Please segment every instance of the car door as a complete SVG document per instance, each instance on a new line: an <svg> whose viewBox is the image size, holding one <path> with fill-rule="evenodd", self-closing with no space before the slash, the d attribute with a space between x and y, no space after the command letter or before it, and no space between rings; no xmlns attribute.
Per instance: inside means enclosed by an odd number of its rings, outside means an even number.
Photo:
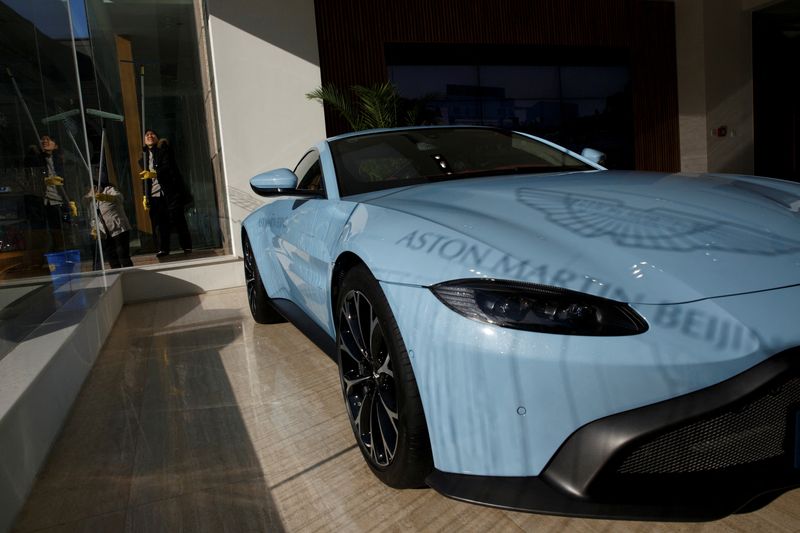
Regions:
<svg viewBox="0 0 800 533"><path fill-rule="evenodd" d="M333 261L331 247L339 236L351 210L343 208L339 199L330 199L327 194L319 152L311 149L294 169L299 179L297 190L318 192L320 197L299 197L289 202L283 232L277 236L282 253L277 256L285 273L291 299L307 313L312 319L329 332L333 330L330 320L328 299L331 267Z"/></svg>

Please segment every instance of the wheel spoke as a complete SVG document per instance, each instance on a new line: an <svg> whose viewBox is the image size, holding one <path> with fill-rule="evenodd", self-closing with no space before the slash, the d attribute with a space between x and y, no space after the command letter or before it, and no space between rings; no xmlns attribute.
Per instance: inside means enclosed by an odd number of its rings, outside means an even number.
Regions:
<svg viewBox="0 0 800 533"><path fill-rule="evenodd" d="M396 432L397 429L396 422L398 419L398 414L395 409L390 408L386 403L382 395L379 394L380 403L386 414L389 418Z"/></svg>
<svg viewBox="0 0 800 533"><path fill-rule="evenodd" d="M370 439L372 443L373 453L373 457L376 463L382 466L386 464L386 444L382 429L380 418L380 406L378 401L373 401L372 406L372 410L370 418Z"/></svg>
<svg viewBox="0 0 800 533"><path fill-rule="evenodd" d="M393 378L393 372L391 368L391 361L389 353L387 351L384 359L381 365L377 371L380 374L386 375Z"/></svg>
<svg viewBox="0 0 800 533"><path fill-rule="evenodd" d="M372 440L376 458L379 464L384 465L389 464L394 457L397 441L397 434L396 425L392 419L390 412L382 398L379 391L376 395L378 400L373 402L373 406L374 414L372 418L379 434L375 434L375 429L373 426Z"/></svg>
<svg viewBox="0 0 800 533"><path fill-rule="evenodd" d="M349 396L349 394L353 386L363 383L368 380L373 376L365 375L367 376L361 376L351 379L345 376L343 378L345 385L345 394Z"/></svg>
<svg viewBox="0 0 800 533"><path fill-rule="evenodd" d="M358 405L358 409L356 413L351 413L352 415L353 423L357 430L360 436L362 434L361 427L362 423L363 415L366 405L366 398L362 398Z"/></svg>
<svg viewBox="0 0 800 533"><path fill-rule="evenodd" d="M378 361L376 357L378 353L378 346L377 346L382 339L382 334L380 330L380 326L377 317L370 311L369 338L369 351L370 359L377 365ZM376 334L380 338L376 339Z"/></svg>
<svg viewBox="0 0 800 533"><path fill-rule="evenodd" d="M374 407L376 392L373 388L367 388L358 415L358 424L360 437L363 444L370 449L370 453L374 458L374 445L372 419L372 412Z"/></svg>
<svg viewBox="0 0 800 533"><path fill-rule="evenodd" d="M356 321L358 325L359 345L366 353L367 357L369 357L368 344L364 336L365 327L364 317L368 317L372 315L372 308L368 300L361 293L355 292ZM369 309L362 309L366 306Z"/></svg>
<svg viewBox="0 0 800 533"><path fill-rule="evenodd" d="M383 427L386 422L382 422L383 417L377 416L378 425L381 439L382 446L385 453L385 464L388 464L394 458L395 446L387 441L387 437Z"/></svg>
<svg viewBox="0 0 800 533"><path fill-rule="evenodd" d="M356 314L357 312L357 306L352 299L348 298L345 302L345 309L343 309L343 316L347 324L348 329L350 333L350 336L355 343L358 349L362 354L366 352L366 347L363 341L363 336L361 332L359 323L356 315L354 315L352 307L356 307Z"/></svg>
<svg viewBox="0 0 800 533"><path fill-rule="evenodd" d="M362 357L359 357L360 353L356 348L355 352L349 347L347 342L344 337L345 336L340 335L340 339L339 348L344 353L350 357L356 364L364 364L364 361Z"/></svg>
<svg viewBox="0 0 800 533"><path fill-rule="evenodd" d="M383 409L384 417L379 417L379 421L387 419L391 425L391 427L384 430L384 423L380 424L381 430L381 434L387 454L387 459L391 462L396 452L398 431L397 426L397 413L390 409L383 400L383 399L379 394L379 409ZM387 434L389 438L387 441Z"/></svg>
<svg viewBox="0 0 800 533"><path fill-rule="evenodd" d="M385 337L384 338L383 330L377 317L373 315L370 325L370 359L377 373L393 376L390 366L390 360Z"/></svg>
<svg viewBox="0 0 800 533"><path fill-rule="evenodd" d="M366 360L364 351L358 343L357 337L352 330L352 321L348 319L348 313L343 309L341 315L339 330L339 349L343 351L351 359L358 365L369 365L369 361Z"/></svg>
<svg viewBox="0 0 800 533"><path fill-rule="evenodd" d="M396 452L397 438L397 433L394 424L388 416L381 400L380 391L376 391L372 405L371 424L371 433L370 438L373 450L373 456L376 463L381 466L387 466L393 459Z"/></svg>

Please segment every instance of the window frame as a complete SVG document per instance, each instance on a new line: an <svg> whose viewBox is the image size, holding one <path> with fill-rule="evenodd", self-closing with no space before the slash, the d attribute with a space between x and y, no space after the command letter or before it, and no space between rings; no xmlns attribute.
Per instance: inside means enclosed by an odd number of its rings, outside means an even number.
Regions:
<svg viewBox="0 0 800 533"><path fill-rule="evenodd" d="M295 190L299 192L315 193L319 193L321 197L326 198L328 197L327 190L325 184L325 175L322 164L320 151L314 148L307 151L301 158L293 170L298 179L298 182ZM302 188L303 182L315 165L319 166L319 189L314 189ZM309 156L316 159L304 172L302 177L297 174L297 171L303 163Z"/></svg>

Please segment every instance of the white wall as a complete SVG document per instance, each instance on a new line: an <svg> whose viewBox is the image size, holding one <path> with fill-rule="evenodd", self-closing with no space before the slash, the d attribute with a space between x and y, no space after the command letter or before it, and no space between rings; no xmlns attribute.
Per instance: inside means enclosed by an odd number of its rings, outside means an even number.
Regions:
<svg viewBox="0 0 800 533"><path fill-rule="evenodd" d="M306 99L305 94L321 84L313 0L297 0L291 3L277 0L262 0L258 2L243 0L208 0L208 30L213 70L212 86L216 96L223 172L225 176L234 254L241 255L240 222L246 215L262 203L262 199L250 191L248 179L257 173L279 167L293 167L309 147L325 136L324 114L321 104Z"/></svg>

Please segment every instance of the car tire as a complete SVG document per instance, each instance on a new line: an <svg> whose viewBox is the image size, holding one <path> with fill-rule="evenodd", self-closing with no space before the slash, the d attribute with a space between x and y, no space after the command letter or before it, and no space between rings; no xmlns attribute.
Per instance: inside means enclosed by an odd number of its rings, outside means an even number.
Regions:
<svg viewBox="0 0 800 533"><path fill-rule="evenodd" d="M284 322L285 320L274 308L271 303L258 270L251 244L246 232L242 232L242 237L244 272L249 306L252 316L257 323L264 324Z"/></svg>
<svg viewBox="0 0 800 533"><path fill-rule="evenodd" d="M424 412L411 363L395 319L380 285L365 266L359 265L347 272L339 288L337 306L337 352L341 385L349 420L359 447L367 463L378 478L393 488L410 488L423 486L425 478L434 468Z"/></svg>

